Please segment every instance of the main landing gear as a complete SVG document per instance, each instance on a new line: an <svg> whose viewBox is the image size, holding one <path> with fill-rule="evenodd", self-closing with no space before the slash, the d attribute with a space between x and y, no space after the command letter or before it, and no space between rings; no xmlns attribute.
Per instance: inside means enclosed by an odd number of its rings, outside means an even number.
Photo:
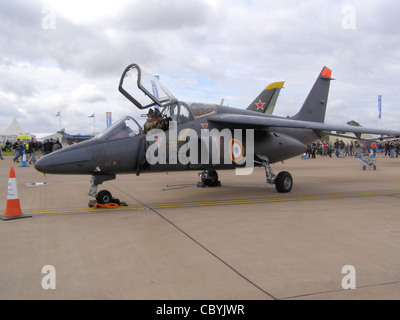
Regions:
<svg viewBox="0 0 400 320"><path fill-rule="evenodd" d="M270 165L268 158L264 156L257 155L256 159L254 161L255 163L264 167L265 169L267 182L270 184L274 184L276 189L280 193L286 193L290 192L293 186L293 180L292 176L289 172L285 171L279 172L278 175L275 175ZM216 171L212 169L210 170L205 170L198 174L202 181L197 183L197 187L210 187L221 186L221 183L218 179L218 175Z"/></svg>
<svg viewBox="0 0 400 320"><path fill-rule="evenodd" d="M267 182L271 184L275 184L276 190L280 193L286 193L290 192L293 186L293 179L290 173L286 171L279 172L277 176L273 173L272 169L270 166L268 158L264 156L261 156L257 155L257 160L255 160L255 163L262 165L265 169L266 173Z"/></svg>
<svg viewBox="0 0 400 320"><path fill-rule="evenodd" d="M199 173L199 177L201 178L201 182L199 182L197 183L197 187L212 187L221 186L221 184L219 180L218 179L218 175L216 171L217 170L210 169L212 170L204 170L203 172Z"/></svg>

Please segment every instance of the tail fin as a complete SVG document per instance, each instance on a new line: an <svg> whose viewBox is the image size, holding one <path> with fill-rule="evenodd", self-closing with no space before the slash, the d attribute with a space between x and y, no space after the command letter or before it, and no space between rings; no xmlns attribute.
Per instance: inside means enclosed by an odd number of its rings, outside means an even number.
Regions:
<svg viewBox="0 0 400 320"><path fill-rule="evenodd" d="M299 112L294 116L290 118L296 120L301 120L315 122L324 122L329 91L330 83L332 71L328 68L324 67L321 72L316 81Z"/></svg>
<svg viewBox="0 0 400 320"><path fill-rule="evenodd" d="M274 110L277 99L279 95L280 91L283 86L284 82L275 82L268 85L255 99L246 109L249 110L263 113L272 114Z"/></svg>

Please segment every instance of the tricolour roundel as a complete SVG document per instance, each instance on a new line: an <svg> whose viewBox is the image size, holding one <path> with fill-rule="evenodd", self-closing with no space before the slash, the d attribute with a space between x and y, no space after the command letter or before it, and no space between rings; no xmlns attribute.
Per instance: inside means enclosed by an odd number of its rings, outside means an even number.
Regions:
<svg viewBox="0 0 400 320"><path fill-rule="evenodd" d="M243 158L244 152L243 146L240 141L236 139L232 139L230 142L229 146L229 150L231 158L233 162L238 162Z"/></svg>

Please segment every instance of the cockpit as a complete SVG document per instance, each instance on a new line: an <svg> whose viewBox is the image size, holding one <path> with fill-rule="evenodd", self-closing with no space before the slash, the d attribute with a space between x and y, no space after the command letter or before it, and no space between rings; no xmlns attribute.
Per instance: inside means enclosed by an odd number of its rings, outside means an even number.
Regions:
<svg viewBox="0 0 400 320"><path fill-rule="evenodd" d="M218 113L216 105L210 104L191 103L187 104L177 100L159 80L157 76L154 76L145 71L135 64L130 64L124 71L120 79L119 90L122 94L138 108L143 110L147 110L147 114L141 115L147 118L143 128L145 133L152 129L158 129L167 130L169 122L176 122L178 125L190 121Z"/></svg>
<svg viewBox="0 0 400 320"><path fill-rule="evenodd" d="M158 107L154 108L149 108L147 115L143 115L147 117L146 122L144 125L144 134L153 129L160 129L165 131L169 129L170 122L176 122L177 125L185 123L194 119L191 113L186 104L181 102L175 104L166 106L160 110Z"/></svg>
<svg viewBox="0 0 400 320"><path fill-rule="evenodd" d="M117 140L127 138L138 135L142 134L142 129L136 120L129 116L125 116L116 122L104 131L98 136L99 139L111 141L112 140Z"/></svg>

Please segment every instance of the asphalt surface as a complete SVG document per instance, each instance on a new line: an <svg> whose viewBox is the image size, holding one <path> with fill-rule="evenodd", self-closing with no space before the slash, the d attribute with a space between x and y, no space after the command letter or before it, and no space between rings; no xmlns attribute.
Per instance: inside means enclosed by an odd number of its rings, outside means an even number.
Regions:
<svg viewBox="0 0 400 320"><path fill-rule="evenodd" d="M0 299L173 299L237 299L242 300L311 299L400 299L400 159L376 158L377 170L363 170L355 158L338 159L334 158L301 159L297 157L272 166L276 174L282 170L289 171L294 179L294 187L289 194L280 194L266 182L264 169L256 168L252 175L239 176L232 170L218 172L222 186L214 188L197 188L197 172L176 172L133 175L118 175L116 180L105 182L99 189L106 189L129 206L113 209L88 208L89 176L42 175L32 167L22 167L7 156L0 165L0 215L5 211L10 167L14 165L22 213L33 217L9 221L0 221ZM55 289L45 289L46 284L55 284ZM54 271L46 271L45 266L52 266ZM356 289L345 289L354 284Z"/></svg>

